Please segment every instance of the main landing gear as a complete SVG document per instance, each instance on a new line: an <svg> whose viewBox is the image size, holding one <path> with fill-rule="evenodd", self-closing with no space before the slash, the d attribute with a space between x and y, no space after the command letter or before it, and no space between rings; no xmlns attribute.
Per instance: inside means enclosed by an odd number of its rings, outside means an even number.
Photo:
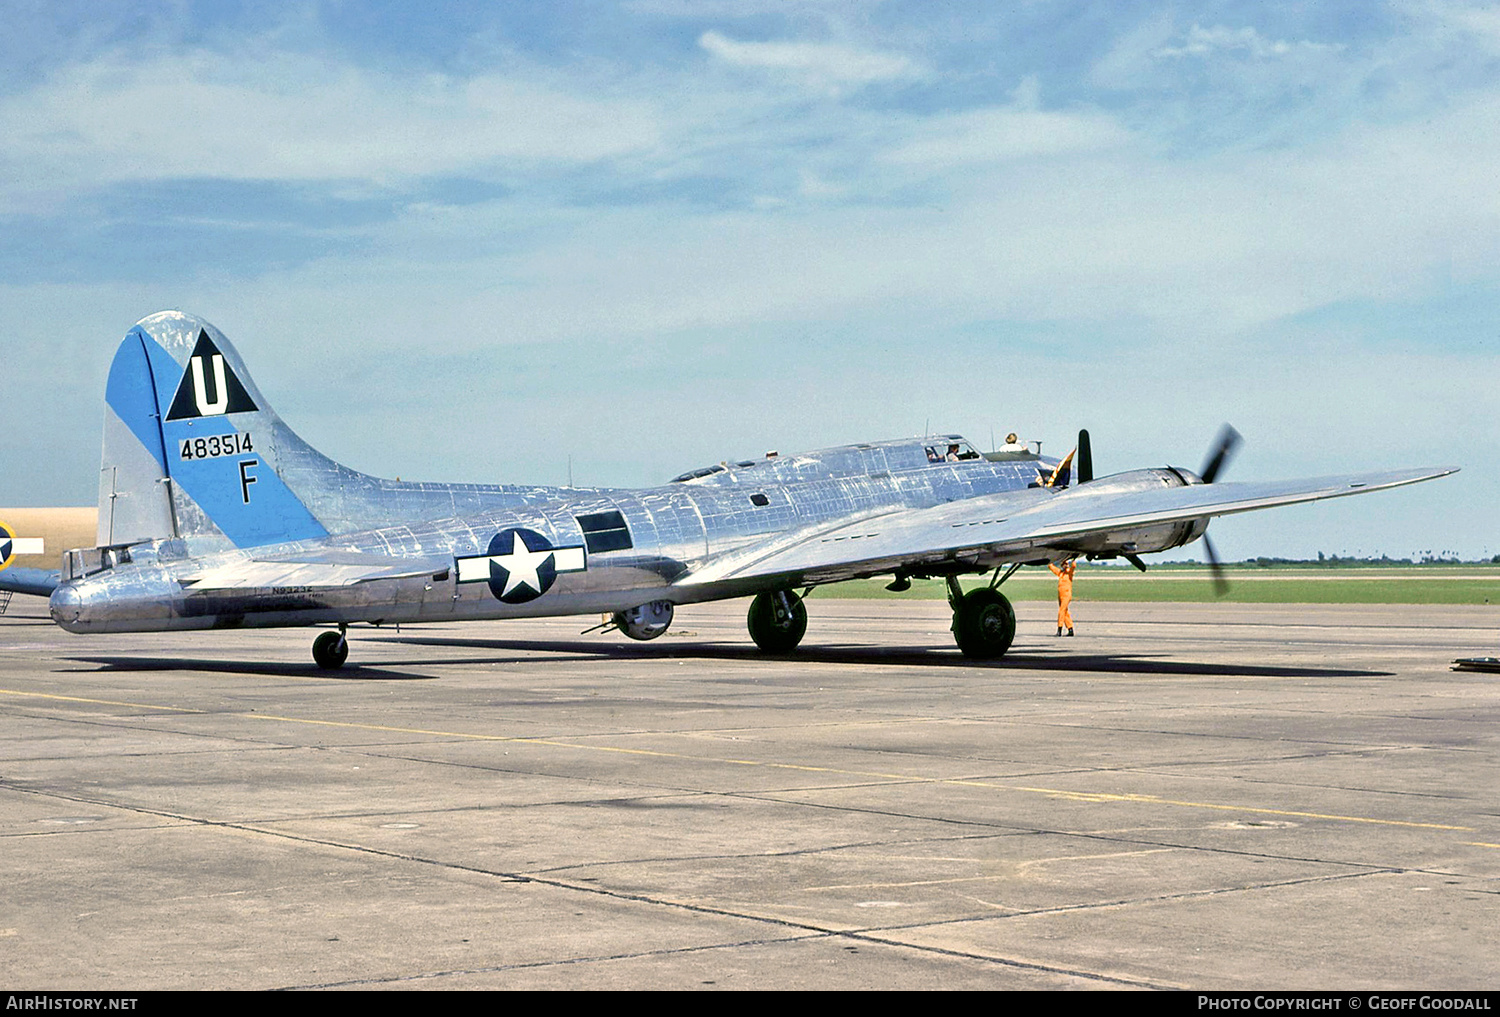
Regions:
<svg viewBox="0 0 1500 1017"><path fill-rule="evenodd" d="M349 652L349 646L346 637L346 626L341 624L338 631L325 631L315 639L312 648L313 658L319 667L332 670L340 668L346 662Z"/></svg>
<svg viewBox="0 0 1500 1017"><path fill-rule="evenodd" d="M758 595L752 600L747 619L750 636L761 650L775 654L787 653L796 648L805 634L808 618L802 599L788 589Z"/></svg>
<svg viewBox="0 0 1500 1017"><path fill-rule="evenodd" d="M950 604L953 610L952 630L959 648L966 657L977 660L993 659L1004 655L1012 644L1016 630L1016 615L1009 600L992 585L964 593L955 577L949 576L947 581ZM751 602L747 620L750 636L762 651L775 654L789 653L798 646L807 629L807 611L801 598L788 589L757 595Z"/></svg>
<svg viewBox="0 0 1500 1017"><path fill-rule="evenodd" d="M1002 656L1012 644L1016 628L1016 615L1008 599L992 586L974 590L965 595L954 576L949 576L947 580L950 604L953 609L952 631L962 654L972 659L992 659Z"/></svg>

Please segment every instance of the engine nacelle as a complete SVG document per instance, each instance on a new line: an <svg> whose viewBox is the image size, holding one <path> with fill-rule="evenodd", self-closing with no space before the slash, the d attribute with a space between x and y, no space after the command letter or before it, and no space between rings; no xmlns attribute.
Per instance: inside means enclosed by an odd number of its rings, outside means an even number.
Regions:
<svg viewBox="0 0 1500 1017"><path fill-rule="evenodd" d="M1123 553L1138 554L1158 552L1186 545L1200 538L1206 531L1210 519L1202 518L1095 533L1079 538L1073 546L1079 551L1098 557L1109 557ZM1205 483L1200 476L1179 466L1131 471L1097 479L1073 489L1077 494L1110 495L1164 487L1181 487Z"/></svg>
<svg viewBox="0 0 1500 1017"><path fill-rule="evenodd" d="M612 617L614 625L629 638L642 641L654 639L666 632L673 618L674 608L671 602L664 600L659 600L623 611L615 612Z"/></svg>
<svg viewBox="0 0 1500 1017"><path fill-rule="evenodd" d="M1076 487L1076 491L1120 493L1164 487L1180 487L1204 483L1196 473L1179 467L1166 467L1134 470L1102 477Z"/></svg>

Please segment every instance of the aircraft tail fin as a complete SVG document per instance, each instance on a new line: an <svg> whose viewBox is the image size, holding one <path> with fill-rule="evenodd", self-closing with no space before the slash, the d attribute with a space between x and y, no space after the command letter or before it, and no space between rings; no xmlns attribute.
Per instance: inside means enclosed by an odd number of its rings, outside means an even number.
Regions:
<svg viewBox="0 0 1500 1017"><path fill-rule="evenodd" d="M162 312L142 320L129 331L116 352L108 377L100 482L97 541L100 546L167 538L188 539L199 552L221 547L248 547L323 536L329 532L318 506L336 494L344 477L370 480L323 457L294 434L278 417L255 386L241 358L221 332L203 320L178 312Z"/></svg>
<svg viewBox="0 0 1500 1017"><path fill-rule="evenodd" d="M190 554L261 546L508 508L556 497L554 489L508 485L424 483L377 478L345 467L312 448L282 421L256 386L239 354L219 329L195 316L168 310L143 319L128 332L117 351L108 376L100 483L97 540L100 547L176 537L188 542Z"/></svg>

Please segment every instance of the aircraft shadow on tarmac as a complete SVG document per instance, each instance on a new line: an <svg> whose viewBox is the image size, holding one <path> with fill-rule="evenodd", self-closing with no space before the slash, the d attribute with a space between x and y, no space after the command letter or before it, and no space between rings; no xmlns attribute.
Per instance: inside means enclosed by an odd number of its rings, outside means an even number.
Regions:
<svg viewBox="0 0 1500 1017"><path fill-rule="evenodd" d="M169 657L75 656L67 658L80 663L95 664L97 668L58 669L63 672L96 670L113 671L159 671L163 672L194 671L308 678L312 677L340 681L421 681L436 680L441 676L395 671L380 667L350 665L338 670L321 669L314 664L240 661L219 659L211 660ZM428 660L419 662L428 665L453 662ZM495 663L493 659L487 657L472 663Z"/></svg>
<svg viewBox="0 0 1500 1017"><path fill-rule="evenodd" d="M649 645L570 640L505 640L459 637L366 635L355 644L383 644L482 651L459 657L416 656L409 659L382 659L378 666L352 661L341 669L324 669L310 663L188 658L172 656L71 656L66 659L112 671L194 671L350 681L424 681L441 679L441 675L392 670L396 668L443 668L459 665L535 665L541 652L551 662L584 662L605 659L629 660L780 661L789 664L858 664L877 666L976 668L991 670L1029 670L1105 674L1149 674L1179 676L1297 678L1389 677L1395 672L1345 668L1273 666L1242 663L1169 660L1148 653L1096 654L1013 652L995 661L974 661L949 648L913 646L803 645L792 655L769 656L754 646L682 641Z"/></svg>
<svg viewBox="0 0 1500 1017"><path fill-rule="evenodd" d="M755 661L778 660L790 663L818 664L823 663L1000 669L1026 669L1101 673L1265 677L1387 677L1394 672L1341 668L1315 668L1164 660L1147 654L1096 654L1076 655L1011 652L1000 660L974 661L953 650L926 647L826 646L801 645L793 655L769 656L755 647L693 642L650 646L557 640L502 640L456 637L414 636L383 636L371 641L422 646L541 652L567 655L560 659L685 659ZM510 661L484 657L483 663L508 663L535 662L535 657ZM459 663L451 660L383 662L387 664Z"/></svg>

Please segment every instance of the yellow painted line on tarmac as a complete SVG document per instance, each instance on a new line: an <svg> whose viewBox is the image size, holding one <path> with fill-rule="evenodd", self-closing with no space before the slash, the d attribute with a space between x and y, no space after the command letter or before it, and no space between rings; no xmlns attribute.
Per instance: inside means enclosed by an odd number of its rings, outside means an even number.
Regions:
<svg viewBox="0 0 1500 1017"><path fill-rule="evenodd" d="M755 761L701 757L666 751L586 744L534 737L480 734L377 725L353 722L340 722L255 713L240 715L247 718L279 721L288 723L356 729L401 734L417 734L471 740L526 744L635 755L688 759L750 766L761 765Z"/></svg>
<svg viewBox="0 0 1500 1017"><path fill-rule="evenodd" d="M753 760L694 755L670 751L590 744L535 737L482 734L240 712L212 714L217 716L386 733L532 745L617 754L833 775L905 783L922 783L1034 794L1095 804L1133 803L1327 820L1420 829L1473 832L1472 827L1224 804L1168 799L1150 795L1095 792L1025 786L963 778L945 778ZM205 710L2 689L0 694L50 700L208 715Z"/></svg>
<svg viewBox="0 0 1500 1017"><path fill-rule="evenodd" d="M1303 811L1281 810L1259 807L1165 799L1150 795L1101 793L1025 787L1016 790L1047 794L1057 797L1090 802L1130 802L1282 816L1440 830L1472 832L1472 827L1441 824L1435 824Z"/></svg>
<svg viewBox="0 0 1500 1017"><path fill-rule="evenodd" d="M973 876L968 876L896 882L887 881L802 887L799 892L882 889L945 885L958 883L991 881L1014 878L1015 874L1046 865L1076 861L1097 862L1109 859L1138 857L1148 855L1178 852L1183 848L1172 847L1116 852L1037 858L1013 864L1013 871ZM967 863L971 859L956 859Z"/></svg>
<svg viewBox="0 0 1500 1017"><path fill-rule="evenodd" d="M5 689L0 689L0 694L21 697L26 697L101 705L106 705L194 714L206 714L207 711L191 708L185 708L121 701L107 700Z"/></svg>

